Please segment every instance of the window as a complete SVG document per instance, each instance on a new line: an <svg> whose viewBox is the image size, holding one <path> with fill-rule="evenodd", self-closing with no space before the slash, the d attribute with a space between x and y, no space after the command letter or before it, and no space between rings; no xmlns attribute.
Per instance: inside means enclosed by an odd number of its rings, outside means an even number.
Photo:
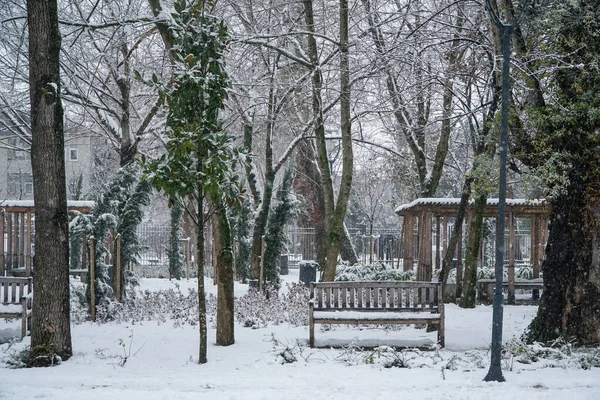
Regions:
<svg viewBox="0 0 600 400"><path fill-rule="evenodd" d="M8 139L8 160L22 159L26 159L29 157L29 153L26 149L26 144L17 138L13 137Z"/></svg>
<svg viewBox="0 0 600 400"><path fill-rule="evenodd" d="M33 179L30 173L17 172L15 173L8 173L7 186L8 196L13 198L20 199L31 196L33 193Z"/></svg>
<svg viewBox="0 0 600 400"><path fill-rule="evenodd" d="M74 148L71 148L69 152L69 157L70 161L77 161L78 159L78 149Z"/></svg>

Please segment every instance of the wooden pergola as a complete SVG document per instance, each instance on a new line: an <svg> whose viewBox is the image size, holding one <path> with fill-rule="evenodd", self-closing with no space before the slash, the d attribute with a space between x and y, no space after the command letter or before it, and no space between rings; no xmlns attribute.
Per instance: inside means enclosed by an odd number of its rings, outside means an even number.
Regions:
<svg viewBox="0 0 600 400"><path fill-rule="evenodd" d="M35 209L33 200L6 200L0 203L0 237L5 239L0 241L0 276L11 275L14 270L24 270L25 276L31 276L33 248L32 243L32 235L35 230ZM68 201L68 210L70 213L76 211L83 213L90 213L94 202L92 201Z"/></svg>
<svg viewBox="0 0 600 400"><path fill-rule="evenodd" d="M441 260L445 256L451 225L455 221L460 200L459 198L419 198L408 204L402 205L395 209L396 214L403 218L401 239L402 259L403 270L414 270L416 260L417 272L417 280L428 281L432 279L433 265L438 270L441 266ZM544 257L544 249L548 236L548 218L551 207L542 199L506 199L506 226L509 234L505 242L505 247L508 251L508 272L509 280L514 282L516 238L516 219L521 218L531 219L531 248L529 262L533 270L533 278L539 278L541 263ZM463 259L462 237L465 226L461 228L456 255L457 282L462 281ZM498 213L498 199L491 198L487 200L484 217L497 219ZM473 204L471 200L467 209L466 223L467 233L471 222ZM478 265L482 265L482 253L480 249Z"/></svg>

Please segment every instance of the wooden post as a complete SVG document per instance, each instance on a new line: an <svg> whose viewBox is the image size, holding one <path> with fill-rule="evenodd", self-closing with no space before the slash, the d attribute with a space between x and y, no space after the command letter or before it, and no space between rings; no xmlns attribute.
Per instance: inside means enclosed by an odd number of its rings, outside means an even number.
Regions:
<svg viewBox="0 0 600 400"><path fill-rule="evenodd" d="M426 258L424 247L425 239L426 241L425 234L425 216L423 212L419 217L418 226L418 238L419 244L418 242L417 267L417 272L416 277L417 281L424 281L424 273L423 268L425 261L425 256Z"/></svg>
<svg viewBox="0 0 600 400"><path fill-rule="evenodd" d="M116 237L116 280L115 284L116 288L116 299L119 303L121 300L121 259L120 255L121 239L121 234L119 233Z"/></svg>
<svg viewBox="0 0 600 400"><path fill-rule="evenodd" d="M6 269L8 275L12 269L13 257L12 249L13 245L12 242L13 238L12 215L10 212L6 214L7 222L7 234L6 232L7 240L7 258Z"/></svg>
<svg viewBox="0 0 600 400"><path fill-rule="evenodd" d="M262 239L261 252L260 267L259 288L259 292L263 294L263 287L264 267L264 263L265 243L265 237L263 234Z"/></svg>
<svg viewBox="0 0 600 400"><path fill-rule="evenodd" d="M413 215L409 215L404 218L407 218L407 230L405 235L406 241L405 246L405 260L404 271L410 270L414 270L414 221L415 217Z"/></svg>
<svg viewBox="0 0 600 400"><path fill-rule="evenodd" d="M447 242L448 231L448 227L447 223L448 217L444 215L443 220L443 242L442 246L443 246L442 254L442 258L446 256L447 250L448 240Z"/></svg>
<svg viewBox="0 0 600 400"><path fill-rule="evenodd" d="M29 277L32 275L32 259L31 255L32 251L31 237L32 229L32 215L30 210L27 210L27 226L26 249L26 262L25 266L26 270L26 276Z"/></svg>
<svg viewBox="0 0 600 400"><path fill-rule="evenodd" d="M4 235L5 231L4 229L5 215L5 211L1 209L0 214L0 275L3 276L5 275L6 266L5 261L5 254L4 256L5 250Z"/></svg>
<svg viewBox="0 0 600 400"><path fill-rule="evenodd" d="M94 238L92 235L90 238L90 260L89 277L90 281L89 286L90 284L90 296L91 310L90 308L91 318L92 322L95 322L95 271L94 248Z"/></svg>
<svg viewBox="0 0 600 400"><path fill-rule="evenodd" d="M13 226L12 233L13 237L12 244L13 242L12 253L12 267L10 268L18 268L18 243L19 239L18 235L19 229L18 231L19 215L18 213L12 213L13 222Z"/></svg>
<svg viewBox="0 0 600 400"><path fill-rule="evenodd" d="M440 238L441 230L441 225L440 216L436 216L436 260L435 265L437 270L441 269L440 268L441 248L441 236Z"/></svg>
<svg viewBox="0 0 600 400"><path fill-rule="evenodd" d="M509 255L508 278L508 296L507 300L508 304L515 304L515 239L515 230L514 217L512 212L508 213L509 223L509 241L508 245Z"/></svg>
<svg viewBox="0 0 600 400"><path fill-rule="evenodd" d="M19 268L24 267L25 267L25 218L26 214L27 213L24 212L20 213L20 224L19 257Z"/></svg>

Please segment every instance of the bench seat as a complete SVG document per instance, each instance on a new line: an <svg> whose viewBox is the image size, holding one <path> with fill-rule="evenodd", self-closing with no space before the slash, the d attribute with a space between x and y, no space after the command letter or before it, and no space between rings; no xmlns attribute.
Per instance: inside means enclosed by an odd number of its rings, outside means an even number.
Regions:
<svg viewBox="0 0 600 400"><path fill-rule="evenodd" d="M412 282L326 282L310 284L309 321L309 344L314 347L314 324L350 324L355 325L372 324L376 325L425 324L438 326L438 342L444 347L444 307L441 294L441 284L434 282Z"/></svg>

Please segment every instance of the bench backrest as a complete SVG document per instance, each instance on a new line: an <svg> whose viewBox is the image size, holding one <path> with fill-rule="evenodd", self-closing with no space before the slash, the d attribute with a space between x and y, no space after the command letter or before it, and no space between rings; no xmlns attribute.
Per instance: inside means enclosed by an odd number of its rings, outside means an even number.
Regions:
<svg viewBox="0 0 600 400"><path fill-rule="evenodd" d="M21 297L25 297L31 293L31 288L32 277L0 277L0 302L5 305L12 304L21 304Z"/></svg>
<svg viewBox="0 0 600 400"><path fill-rule="evenodd" d="M346 310L369 311L425 311L438 312L442 302L441 283L431 282L409 281L398 282L394 281L375 282L370 281L362 282L322 282L310 284L310 293L311 303L314 311L333 311Z"/></svg>

